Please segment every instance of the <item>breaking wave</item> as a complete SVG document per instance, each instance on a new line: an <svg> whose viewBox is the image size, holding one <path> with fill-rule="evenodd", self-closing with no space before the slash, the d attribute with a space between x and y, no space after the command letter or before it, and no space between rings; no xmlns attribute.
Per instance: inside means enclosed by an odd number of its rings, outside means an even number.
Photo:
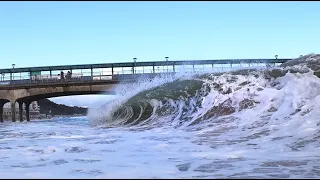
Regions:
<svg viewBox="0 0 320 180"><path fill-rule="evenodd" d="M252 137L257 136L268 136L273 131L272 138L283 138L290 136L309 137L300 141L309 143L316 141L315 137L320 137L320 110L320 80L317 76L320 65L320 55L310 54L283 64L279 67L268 69L244 69L226 73L216 73L190 74L186 73L173 75L165 75L152 79L143 79L137 83L132 84L120 85L115 88L118 98L107 103L99 109L90 109L88 113L89 122L94 126L113 127L137 127L142 128L167 127L182 128L188 130L207 130L221 132L237 132L249 130Z"/></svg>

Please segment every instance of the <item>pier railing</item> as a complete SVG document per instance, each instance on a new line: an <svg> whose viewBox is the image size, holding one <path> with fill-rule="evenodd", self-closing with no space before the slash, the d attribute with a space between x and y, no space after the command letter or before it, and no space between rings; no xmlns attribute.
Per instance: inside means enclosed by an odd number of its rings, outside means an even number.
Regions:
<svg viewBox="0 0 320 180"><path fill-rule="evenodd" d="M152 77L166 73L173 74L171 73L188 72L223 72L246 68L267 68L277 66L292 59L245 59L243 60L210 60L188 61L169 61L147 62L123 63L96 64L86 65L55 66L23 68L0 69L0 86L31 84L51 84L60 83L79 82L123 80L130 80L142 77ZM62 70L66 76L67 71L71 71L71 77L65 76L61 76Z"/></svg>

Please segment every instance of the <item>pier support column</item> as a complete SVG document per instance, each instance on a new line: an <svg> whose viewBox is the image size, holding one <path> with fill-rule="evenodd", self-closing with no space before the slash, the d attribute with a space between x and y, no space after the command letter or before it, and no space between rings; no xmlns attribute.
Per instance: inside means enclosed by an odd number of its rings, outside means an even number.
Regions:
<svg viewBox="0 0 320 180"><path fill-rule="evenodd" d="M11 108L12 122L15 122L16 120L16 112L15 105L16 101L12 102L11 103Z"/></svg>
<svg viewBox="0 0 320 180"><path fill-rule="evenodd" d="M19 114L20 122L23 122L23 102L18 102L19 104Z"/></svg>
<svg viewBox="0 0 320 180"><path fill-rule="evenodd" d="M0 122L3 122L3 107L5 103L0 102Z"/></svg>
<svg viewBox="0 0 320 180"><path fill-rule="evenodd" d="M26 116L26 120L29 121L30 121L30 114L29 116L30 112L30 102L26 102L25 104Z"/></svg>
<svg viewBox="0 0 320 180"><path fill-rule="evenodd" d="M0 122L3 122L3 108L4 104L8 102L9 101L4 100L0 100Z"/></svg>
<svg viewBox="0 0 320 180"><path fill-rule="evenodd" d="M3 107L4 106L0 107L0 122L3 122Z"/></svg>
<svg viewBox="0 0 320 180"><path fill-rule="evenodd" d="M0 100L0 122L3 122L3 110L4 104L5 104L10 101L6 100Z"/></svg>

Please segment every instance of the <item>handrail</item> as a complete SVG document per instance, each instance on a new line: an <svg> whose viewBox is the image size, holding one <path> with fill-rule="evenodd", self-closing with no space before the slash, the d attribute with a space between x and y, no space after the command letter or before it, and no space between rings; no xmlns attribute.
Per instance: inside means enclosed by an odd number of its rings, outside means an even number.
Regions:
<svg viewBox="0 0 320 180"><path fill-rule="evenodd" d="M229 64L226 68L224 64L221 68L221 71L213 64L184 64L186 65L174 66L152 66L152 69L142 69L138 70L137 68L133 68L130 70L107 71L97 72L80 72L82 73L77 72L71 73L71 77L65 75L63 80L59 74L47 74L27 76L13 76L9 79L3 79L5 78L0 79L0 87L11 85L36 84L45 84L75 82L105 81L106 80L124 80L130 78L138 77L143 75L152 76L160 74L169 73L176 73L181 71L188 72L198 72L212 70L215 72L222 72L228 71L234 69L239 68L243 68L243 64L238 64L238 67L233 64ZM270 63L263 64L258 62L258 66L254 66L252 63L250 67L264 67L268 68L270 65ZM247 64L247 67L250 66L250 64Z"/></svg>
<svg viewBox="0 0 320 180"><path fill-rule="evenodd" d="M194 64L199 64L197 65L206 64L228 64L251 63L283 63L288 61L292 59L293 58L286 58L282 59L229 59L207 60L193 60L171 61L164 61L142 62L127 62L115 63L93 64L73 65L51 66L34 67L14 68L0 69L0 74L3 73L24 73L28 72L47 71L54 71L67 70L74 69L72 70L83 69L87 69L106 68L136 67L151 66L167 66L189 64L193 65Z"/></svg>

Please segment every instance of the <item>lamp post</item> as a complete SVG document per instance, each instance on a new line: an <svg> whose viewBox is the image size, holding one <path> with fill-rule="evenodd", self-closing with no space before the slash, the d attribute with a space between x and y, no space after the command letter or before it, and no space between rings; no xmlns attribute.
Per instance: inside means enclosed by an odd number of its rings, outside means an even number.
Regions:
<svg viewBox="0 0 320 180"><path fill-rule="evenodd" d="M165 57L166 61L167 63L169 58L169 57ZM167 65L167 73L168 71L168 63Z"/></svg>
<svg viewBox="0 0 320 180"><path fill-rule="evenodd" d="M135 66L135 65L137 58L133 58L134 62L133 73L134 75L136 73Z"/></svg>
<svg viewBox="0 0 320 180"><path fill-rule="evenodd" d="M276 61L278 59L278 55L275 55ZM275 64L274 62L273 67L275 67L276 63Z"/></svg>
<svg viewBox="0 0 320 180"><path fill-rule="evenodd" d="M12 80L14 80L14 70L15 64L12 64L13 70L12 76Z"/></svg>

